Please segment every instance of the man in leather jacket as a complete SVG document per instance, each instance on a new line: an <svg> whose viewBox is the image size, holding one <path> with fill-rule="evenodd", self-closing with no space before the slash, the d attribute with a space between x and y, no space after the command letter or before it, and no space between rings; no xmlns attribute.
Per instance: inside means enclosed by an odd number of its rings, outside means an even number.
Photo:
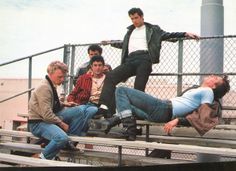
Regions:
<svg viewBox="0 0 236 171"><path fill-rule="evenodd" d="M147 81L152 70L152 64L159 63L159 59L161 46L161 42L168 39L175 38L180 38L185 37L195 39L200 38L196 35L191 33L183 32L172 32L172 33L164 31L157 25L153 25L149 23L144 22L143 13L140 8L133 8L129 10L128 14L133 24L129 26L126 34L122 43L118 44L118 47L122 48L121 65L120 65L110 72L108 73L104 83L104 87L100 99L100 107L97 113L106 115L108 110L112 104L110 99L114 96L115 89L117 84L127 79L132 76L136 76L134 84L134 88L144 92ZM103 43L106 44L105 40Z"/></svg>

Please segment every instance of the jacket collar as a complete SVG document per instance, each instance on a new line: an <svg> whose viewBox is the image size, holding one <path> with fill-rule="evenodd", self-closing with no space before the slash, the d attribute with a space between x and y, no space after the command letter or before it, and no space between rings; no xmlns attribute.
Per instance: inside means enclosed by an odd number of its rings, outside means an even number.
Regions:
<svg viewBox="0 0 236 171"><path fill-rule="evenodd" d="M151 28L153 25L149 23L145 22L144 23L147 28ZM133 24L127 27L128 30L132 30L135 29L134 25Z"/></svg>

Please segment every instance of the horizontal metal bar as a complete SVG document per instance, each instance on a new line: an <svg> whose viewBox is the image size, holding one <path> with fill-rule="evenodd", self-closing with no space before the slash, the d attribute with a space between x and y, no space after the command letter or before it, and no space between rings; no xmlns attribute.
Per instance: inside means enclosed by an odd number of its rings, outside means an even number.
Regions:
<svg viewBox="0 0 236 171"><path fill-rule="evenodd" d="M33 88L27 90L12 96L7 98L0 101L0 103L7 101L14 98L27 93L35 89Z"/></svg>
<svg viewBox="0 0 236 171"><path fill-rule="evenodd" d="M226 73L220 73L213 72L209 73L152 73L149 75L154 76L193 76L208 75L236 75L236 73L231 72L229 73L224 72Z"/></svg>
<svg viewBox="0 0 236 171"><path fill-rule="evenodd" d="M34 57L40 55L50 52L64 48L64 46L62 46L57 48L56 48L45 51L38 53L25 57L20 58L7 62L0 64L0 66L2 66L6 65L20 61Z"/></svg>

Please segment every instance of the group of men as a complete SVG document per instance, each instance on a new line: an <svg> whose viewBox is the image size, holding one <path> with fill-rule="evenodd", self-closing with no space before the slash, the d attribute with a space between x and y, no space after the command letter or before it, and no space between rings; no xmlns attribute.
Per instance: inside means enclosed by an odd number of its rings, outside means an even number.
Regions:
<svg viewBox="0 0 236 171"><path fill-rule="evenodd" d="M191 112L197 109L204 104L210 105L224 96L230 89L229 82L227 77L213 76L206 77L203 81L200 87L189 91L185 93L180 97L173 98L169 100L161 100L144 93L145 87L149 76L152 71L152 64L159 63L160 50L162 41L172 38L178 38L185 37L195 39L199 38L197 35L185 32L179 32L171 33L163 31L159 26L144 22L143 13L140 8L133 8L129 10L128 14L133 24L129 27L123 41L119 46L122 50L121 65L112 70L105 62L102 56L102 50L100 46L96 45L91 45L88 49L90 61L78 69L74 83L74 88L67 98L66 102L60 102L56 89L64 80L68 71L68 67L63 63L59 61L54 61L48 65L46 77L34 91L29 102L29 126L30 130L35 136L42 137L50 141L39 156L41 159L53 159L60 150L64 148L73 146L69 140L67 135L72 135L81 136L85 135L89 127L88 122L91 118L103 115L106 119L107 126L106 133L115 125L122 123L123 127L122 132L127 139L132 141L136 139L136 117L155 122L167 122L163 129L168 133L187 116ZM132 76L136 76L133 89L125 87L120 87L116 88L116 85L122 81L126 80ZM115 115L114 112L114 101L117 112Z"/></svg>

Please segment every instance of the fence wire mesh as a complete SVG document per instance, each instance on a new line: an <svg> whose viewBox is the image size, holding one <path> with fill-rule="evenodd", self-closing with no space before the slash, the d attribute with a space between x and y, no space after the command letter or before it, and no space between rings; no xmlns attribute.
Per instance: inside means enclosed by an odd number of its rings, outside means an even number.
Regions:
<svg viewBox="0 0 236 171"><path fill-rule="evenodd" d="M177 96L185 89L193 85L199 85L203 76L213 74L217 74L221 75L225 74L229 75L231 90L222 100L223 106L228 106L232 107L236 105L235 91L236 83L236 74L235 69L236 57L236 36L220 36L216 37L203 38L198 41L187 39L181 39L176 41L175 43L166 41L162 42L162 46L159 64L154 64L152 68L152 72L149 78L149 80L146 86L145 92L154 96L156 96L162 99L168 99ZM70 68L73 67L70 74L71 76L75 75L77 68L81 65L89 60L87 50L90 44L84 44L80 45L69 45L71 48L69 64ZM111 46L112 43L108 45L97 44L102 47L103 51L102 55L104 58L106 63L111 65L113 69L119 65L121 61L121 49L116 48ZM173 153L173 158L180 158L189 160L196 159L195 154L187 154ZM230 110L223 110L222 117L227 119L230 118L236 118L235 108ZM129 87L133 87L135 77L131 77L125 83L121 83L117 86L123 85ZM67 92L71 91L72 85L72 78L70 80ZM144 155L144 151L136 151L135 154Z"/></svg>
<svg viewBox="0 0 236 171"><path fill-rule="evenodd" d="M185 89L193 85L199 85L203 76L211 74L228 74L230 79L231 89L229 93L222 99L223 106L235 106L236 104L235 94L236 80L235 64L236 60L236 36L220 36L216 37L203 38L198 41L186 39L187 40L179 40L175 43L166 41L163 42L161 52L159 64L154 64L152 68L152 72L147 83L145 92L163 99L174 97L179 94ZM70 75L75 75L77 68L81 65L89 60L87 51L89 44L83 44L81 45L70 45L70 47L74 47L71 52L69 66L73 67L73 71ZM119 65L121 60L121 50L110 45L105 45L99 44L103 50L102 56L104 57L106 63L110 64L113 69ZM234 110L224 110L222 114L223 118L236 118L236 114ZM134 77L130 77L125 83L120 83L120 85L124 85L129 87L133 87ZM72 86L66 91L68 92L71 90ZM69 85L72 85L72 81L70 81Z"/></svg>

